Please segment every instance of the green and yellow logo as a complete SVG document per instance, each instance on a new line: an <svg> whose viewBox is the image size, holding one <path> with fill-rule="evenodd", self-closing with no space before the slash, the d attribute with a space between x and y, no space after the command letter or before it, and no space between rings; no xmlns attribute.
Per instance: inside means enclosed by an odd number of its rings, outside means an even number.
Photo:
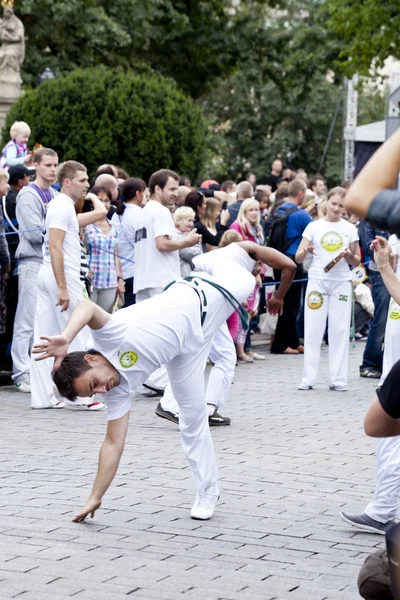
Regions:
<svg viewBox="0 0 400 600"><path fill-rule="evenodd" d="M135 352L131 351L127 351L120 354L119 355L119 362L121 366L121 367L126 369L131 367L135 365L138 359L138 355Z"/></svg>
<svg viewBox="0 0 400 600"><path fill-rule="evenodd" d="M343 239L339 232L331 231L323 235L320 241L322 248L329 252L334 252L342 248L343 244Z"/></svg>
<svg viewBox="0 0 400 600"><path fill-rule="evenodd" d="M320 308L323 304L323 294L317 291L313 291L309 293L307 302L308 306L311 310L316 310Z"/></svg>
<svg viewBox="0 0 400 600"><path fill-rule="evenodd" d="M392 299L390 304L389 311L389 316L392 320L396 320L400 319L400 307L399 305L396 301Z"/></svg>

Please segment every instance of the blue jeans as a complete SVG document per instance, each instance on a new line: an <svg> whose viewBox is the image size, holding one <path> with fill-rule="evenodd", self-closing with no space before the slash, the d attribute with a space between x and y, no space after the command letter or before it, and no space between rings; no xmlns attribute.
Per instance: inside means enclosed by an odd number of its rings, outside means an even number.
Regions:
<svg viewBox="0 0 400 600"><path fill-rule="evenodd" d="M390 296L378 271L370 271L369 277L370 279L372 296L375 308L374 315L370 323L370 327L366 344L363 356L363 362L360 369L367 368L373 368L382 373L382 362L383 358L382 345L384 338Z"/></svg>

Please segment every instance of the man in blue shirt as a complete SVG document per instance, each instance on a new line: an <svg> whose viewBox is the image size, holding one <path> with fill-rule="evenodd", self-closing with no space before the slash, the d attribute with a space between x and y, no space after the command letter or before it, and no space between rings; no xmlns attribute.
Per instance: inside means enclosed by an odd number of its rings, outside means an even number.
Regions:
<svg viewBox="0 0 400 600"><path fill-rule="evenodd" d="M278 354L295 354L304 353L304 348L300 346L296 323L301 304L302 283L293 283L286 295L282 315L279 316L274 339L271 348L271 353ZM290 242L285 254L293 260L301 241L303 233L306 227L312 220L311 216L305 210L297 208L288 217L287 225L285 235ZM299 179L295 179L288 185L288 200L281 205L277 210L278 213L285 213L286 210L298 207L302 204L305 198L307 188L305 183ZM303 269L302 265L298 265L294 279L298 280L303 278Z"/></svg>

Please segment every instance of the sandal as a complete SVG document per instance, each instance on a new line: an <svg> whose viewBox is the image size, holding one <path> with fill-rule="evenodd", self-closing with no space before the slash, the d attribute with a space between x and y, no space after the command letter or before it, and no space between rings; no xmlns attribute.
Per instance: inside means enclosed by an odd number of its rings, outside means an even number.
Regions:
<svg viewBox="0 0 400 600"><path fill-rule="evenodd" d="M300 352L296 349L292 349L294 348L287 347L282 353L282 354L291 355L298 355L299 353Z"/></svg>

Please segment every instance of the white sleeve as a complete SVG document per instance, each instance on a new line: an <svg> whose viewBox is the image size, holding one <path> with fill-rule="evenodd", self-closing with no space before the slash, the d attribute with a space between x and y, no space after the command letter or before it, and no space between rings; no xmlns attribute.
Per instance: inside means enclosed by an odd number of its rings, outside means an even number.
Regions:
<svg viewBox="0 0 400 600"><path fill-rule="evenodd" d="M64 204L57 202L52 206L52 201L48 207L46 218L46 229L59 229L64 231L68 231L70 220L70 212Z"/></svg>
<svg viewBox="0 0 400 600"><path fill-rule="evenodd" d="M310 241L313 241L313 236L314 222L308 224L303 232L302 236Z"/></svg>
<svg viewBox="0 0 400 600"><path fill-rule="evenodd" d="M107 412L108 421L116 420L122 417L129 412L131 408L131 404L130 395L125 392L117 393L113 390L110 398L107 398L108 393L104 396Z"/></svg>
<svg viewBox="0 0 400 600"><path fill-rule="evenodd" d="M154 216L153 227L154 234L154 238L167 235L171 238L175 238L175 228L173 223L172 216L166 208L165 210L157 212Z"/></svg>

